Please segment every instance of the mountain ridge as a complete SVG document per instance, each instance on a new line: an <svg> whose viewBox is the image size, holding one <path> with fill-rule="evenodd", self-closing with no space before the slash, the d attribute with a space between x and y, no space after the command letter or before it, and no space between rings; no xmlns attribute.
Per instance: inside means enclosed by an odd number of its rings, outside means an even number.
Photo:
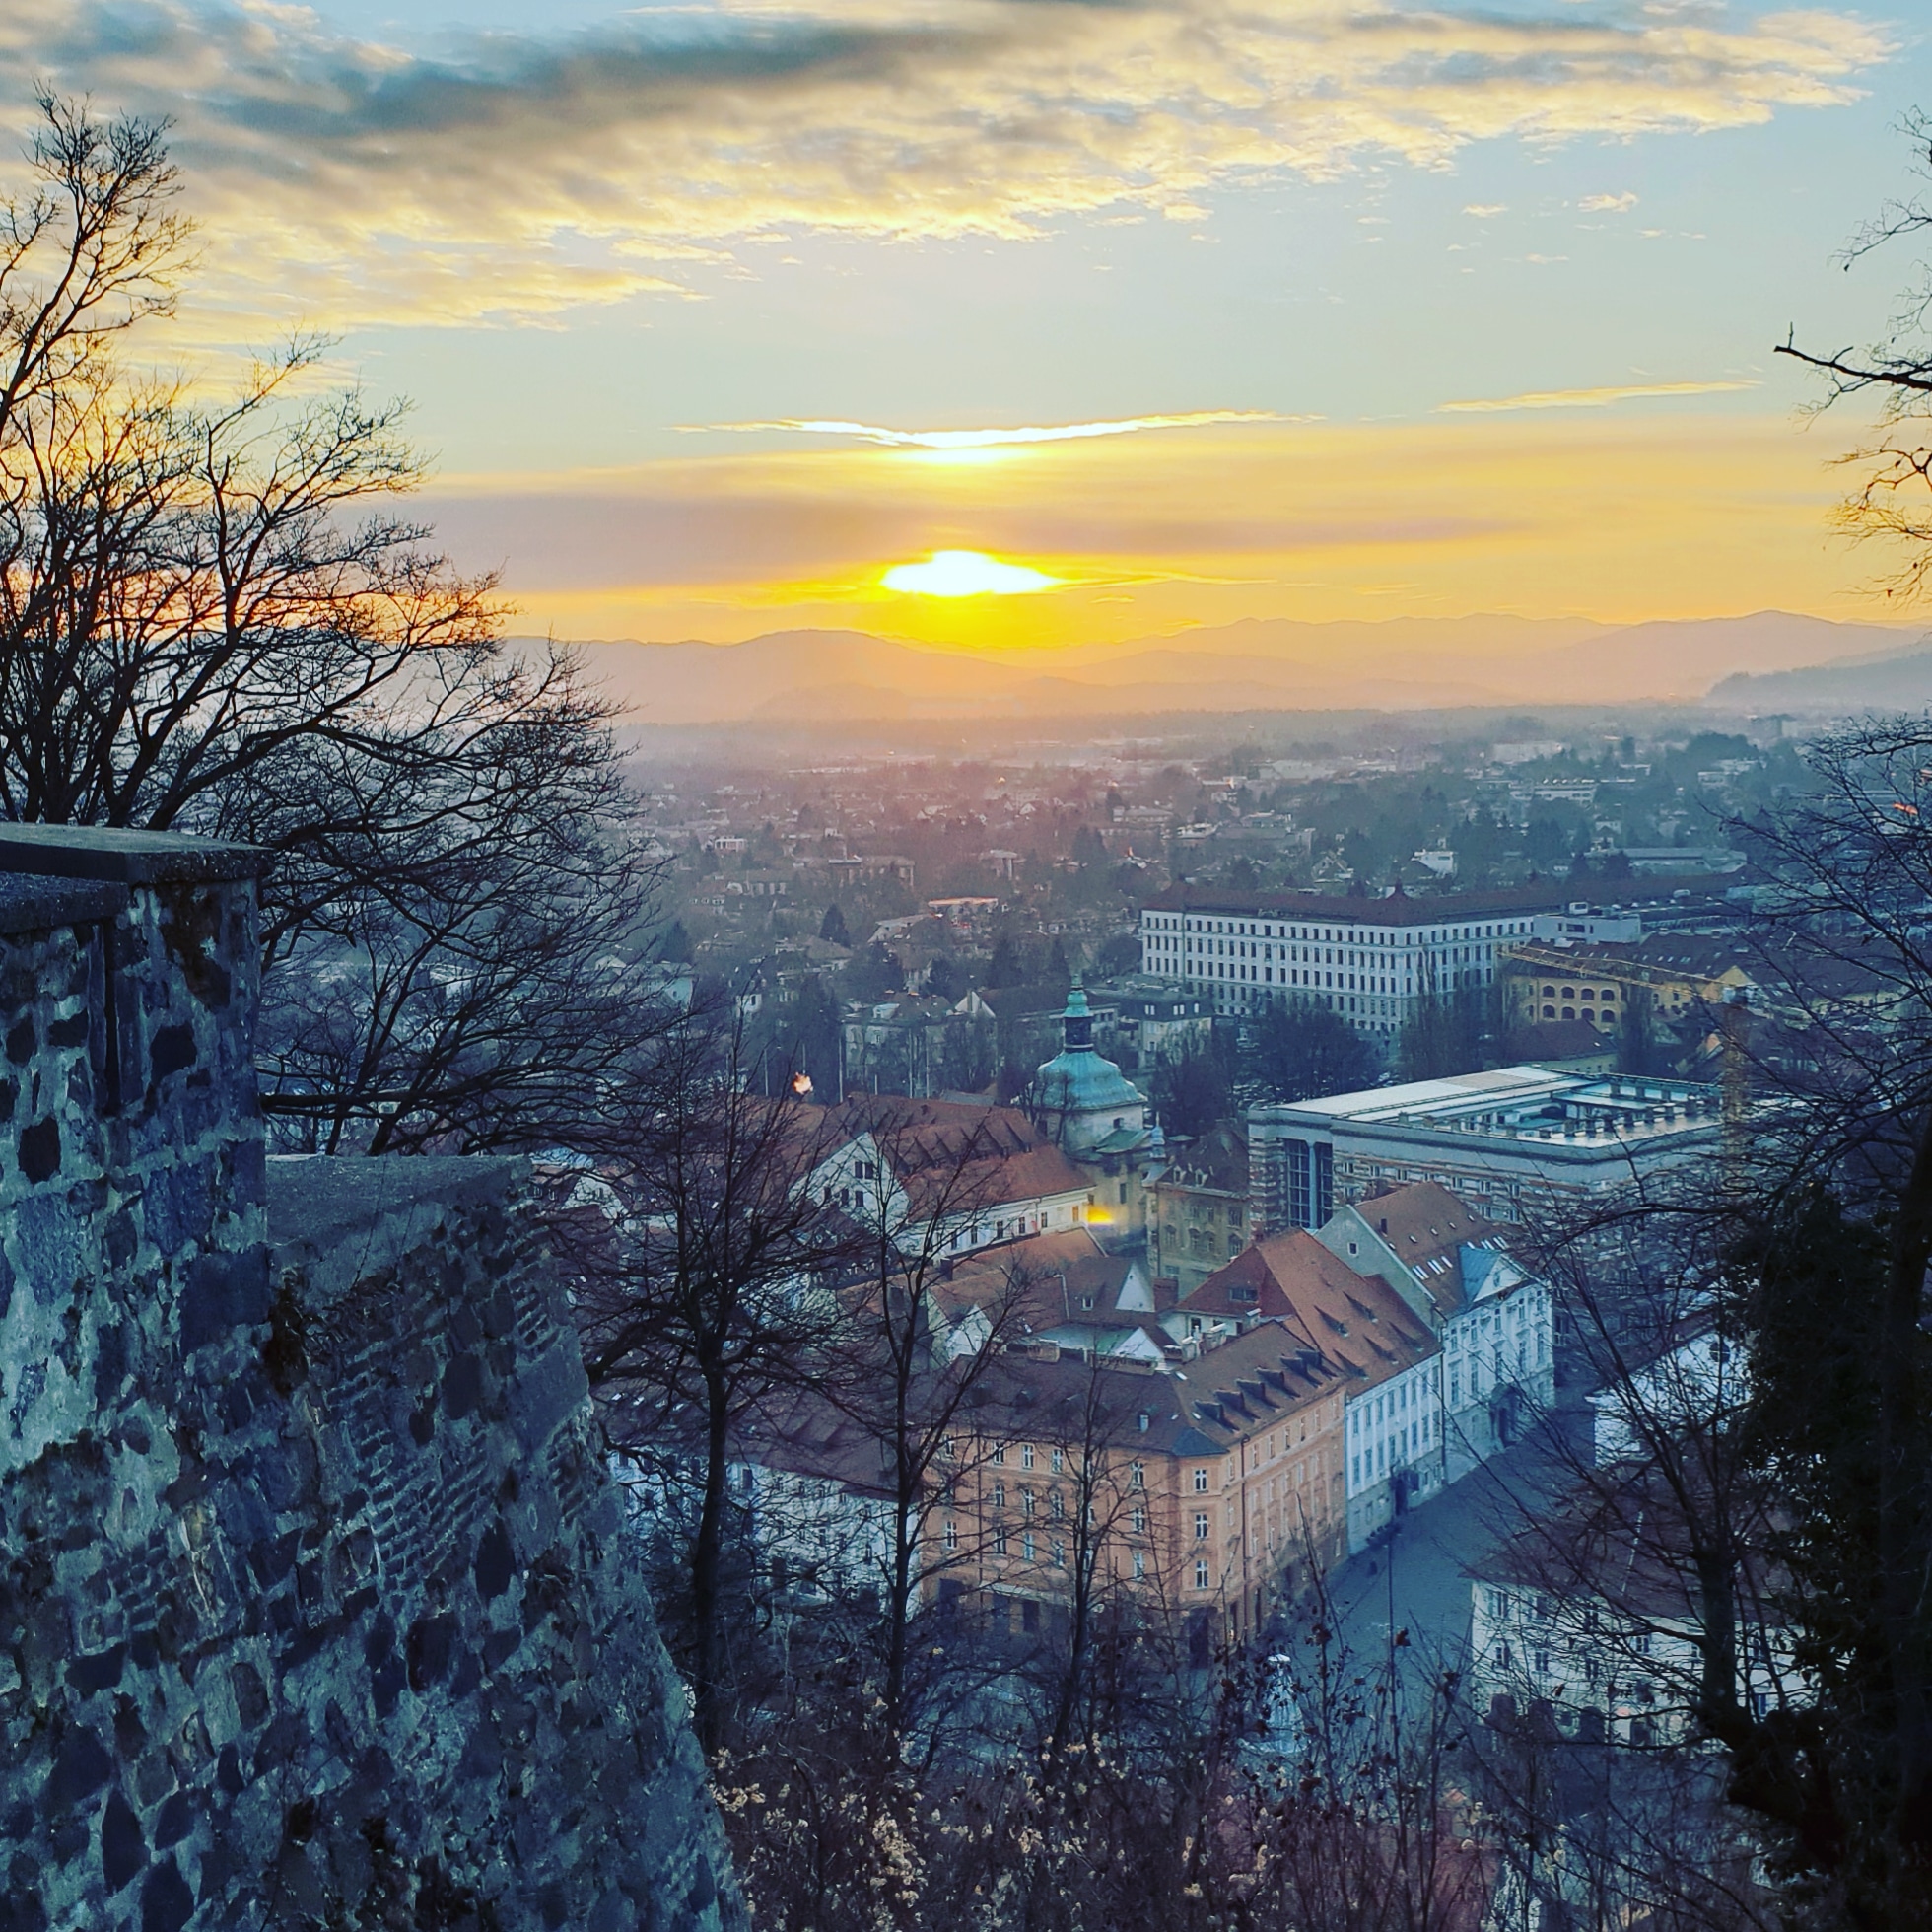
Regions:
<svg viewBox="0 0 1932 1932"><path fill-rule="evenodd" d="M588 639L578 646L587 667L638 724L706 724L796 718L1057 717L1361 707L1402 710L1475 704L1697 701L1730 682L1790 674L1829 677L1839 665L1908 657L1923 640L1891 629L1774 610L1724 618L1665 620L1619 626L1578 618L1532 619L1502 615L1336 621L1253 619L1121 641L981 655L862 631L799 629L770 632L733 644Z"/></svg>

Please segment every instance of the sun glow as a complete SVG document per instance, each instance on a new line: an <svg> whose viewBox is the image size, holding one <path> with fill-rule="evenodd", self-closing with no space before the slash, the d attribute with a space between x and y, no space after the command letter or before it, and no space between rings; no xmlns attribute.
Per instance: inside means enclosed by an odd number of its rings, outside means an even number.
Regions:
<svg viewBox="0 0 1932 1932"><path fill-rule="evenodd" d="M885 571L880 581L886 588L904 593L947 598L1029 594L1057 587L1065 581L1029 567L1008 563L974 550L938 550L923 561L897 565Z"/></svg>

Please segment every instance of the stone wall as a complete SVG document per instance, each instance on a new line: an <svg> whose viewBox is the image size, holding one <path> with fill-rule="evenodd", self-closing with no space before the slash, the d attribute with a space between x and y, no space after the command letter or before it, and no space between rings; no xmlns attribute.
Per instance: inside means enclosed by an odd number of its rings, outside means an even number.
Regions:
<svg viewBox="0 0 1932 1932"><path fill-rule="evenodd" d="M264 1161L251 1060L256 956L251 854L159 837L0 830L0 1928L307 1926L671 1928L735 1928L743 1919L683 1710L592 1440L568 1308L545 1267L516 1161Z"/></svg>

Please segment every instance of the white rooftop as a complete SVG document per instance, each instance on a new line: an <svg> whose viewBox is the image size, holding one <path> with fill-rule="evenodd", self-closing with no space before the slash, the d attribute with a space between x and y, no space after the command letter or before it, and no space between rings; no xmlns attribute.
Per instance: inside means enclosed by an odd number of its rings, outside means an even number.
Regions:
<svg viewBox="0 0 1932 1932"><path fill-rule="evenodd" d="M1721 1095L1716 1087L1682 1080L1626 1075L1597 1076L1565 1073L1535 1066L1518 1067L1256 1108L1252 1115L1265 1123L1292 1120L1364 1128L1383 1126L1517 1140L1628 1141L1707 1129L1721 1120Z"/></svg>

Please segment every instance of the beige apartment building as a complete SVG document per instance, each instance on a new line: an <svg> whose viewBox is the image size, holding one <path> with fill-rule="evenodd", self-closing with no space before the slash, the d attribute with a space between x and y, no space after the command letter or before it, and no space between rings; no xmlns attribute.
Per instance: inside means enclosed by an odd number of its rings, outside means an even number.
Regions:
<svg viewBox="0 0 1932 1932"><path fill-rule="evenodd" d="M937 1470L939 1493L926 1520L922 1592L1015 1636L1050 1628L1085 1586L1094 1605L1146 1622L1169 1618L1201 1653L1218 1639L1252 1636L1275 1607L1346 1552L1343 1419L1347 1371L1279 1324L1266 1322L1188 1359L1180 1373L1063 1351L1048 1344L988 1362Z"/></svg>

